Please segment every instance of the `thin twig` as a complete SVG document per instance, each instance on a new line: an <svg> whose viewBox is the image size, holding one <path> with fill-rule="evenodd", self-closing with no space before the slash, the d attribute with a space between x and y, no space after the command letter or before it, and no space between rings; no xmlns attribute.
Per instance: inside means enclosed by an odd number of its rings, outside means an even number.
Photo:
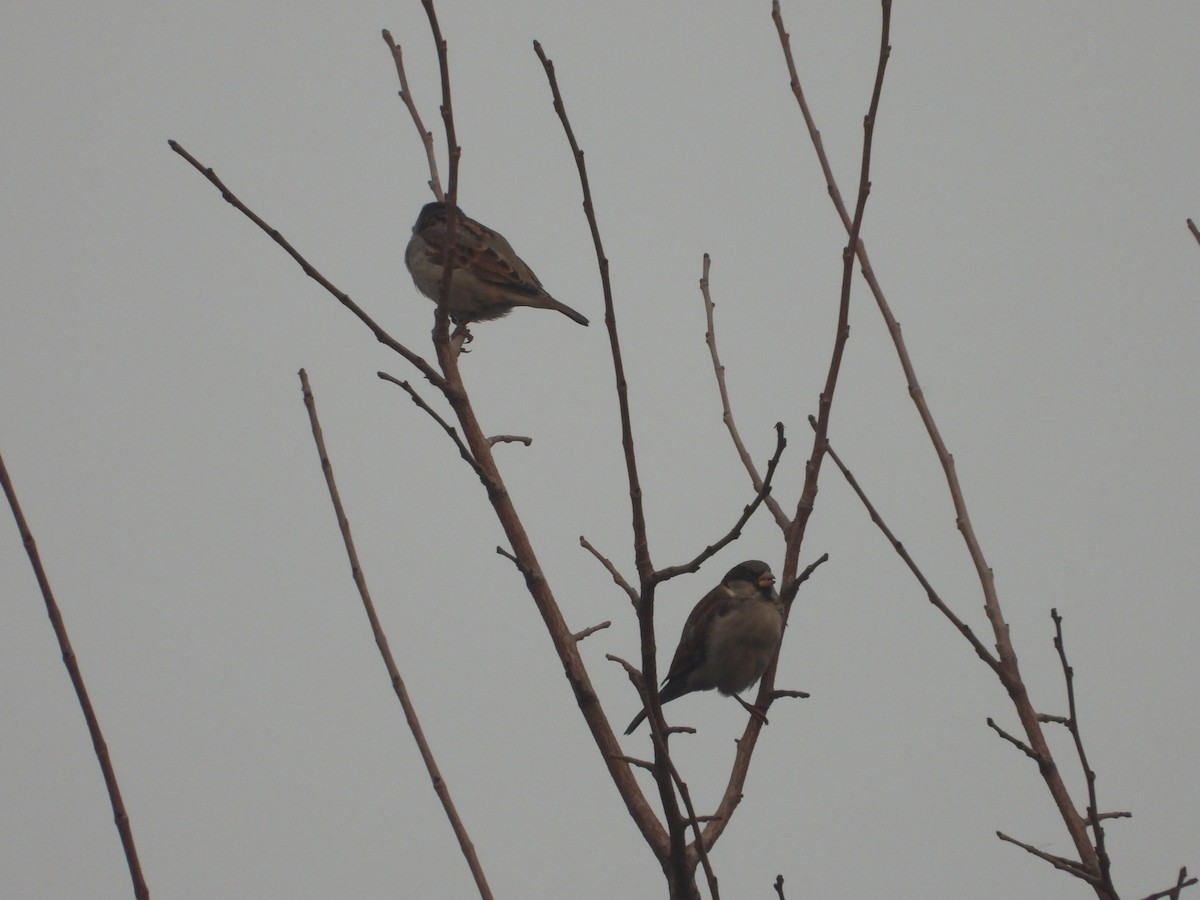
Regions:
<svg viewBox="0 0 1200 900"><path fill-rule="evenodd" d="M720 900L718 881L710 861L707 848L700 827L701 823L711 821L712 817L699 817L695 810L688 787L671 758L667 755L666 760L671 776L688 815L686 823L693 833L692 845L696 850L701 865L704 871L709 889L711 900Z"/></svg>
<svg viewBox="0 0 1200 900"><path fill-rule="evenodd" d="M874 131L890 49L889 45L891 0L883 0L880 35L880 48L874 85L868 110L863 122L863 137L856 207L848 232L848 240L843 252L843 270L838 309L838 323L825 384L819 398L817 421L810 458L806 466L805 483L788 532L784 567L785 573L796 567L807 523L814 507L821 465L826 451L833 401L845 348L849 335L849 305L853 281L853 265L871 185L870 176Z"/></svg>
<svg viewBox="0 0 1200 900"><path fill-rule="evenodd" d="M492 894L471 840L451 798L448 786L431 751L375 610L356 550L350 528L335 481L331 462L327 452L312 393L305 370L299 371L304 401L322 469L350 564L353 579L358 590L378 648L434 788L449 820L482 898L491 900Z"/></svg>
<svg viewBox="0 0 1200 900"><path fill-rule="evenodd" d="M783 423L776 423L777 443L775 451L767 465L765 477L757 488L757 494L751 503L745 507L740 517L734 525L722 538L706 547L700 554L687 563L655 570L653 580L660 583L682 574L697 572L705 562L730 543L740 537L742 529L757 509L770 495L773 478L786 444Z"/></svg>
<svg viewBox="0 0 1200 900"><path fill-rule="evenodd" d="M553 62L546 56L540 43L536 39L533 43L534 50L542 64L552 93L553 107L561 122L577 167L582 194L582 205L592 238L600 275L605 308L605 319L614 371L622 435L633 520L635 561L640 578L647 579L652 571L648 547L642 490L637 466L629 403L628 391L620 345L609 271L609 262L605 254L595 212L583 151L579 145L567 114L557 81Z"/></svg>
<svg viewBox="0 0 1200 900"><path fill-rule="evenodd" d="M439 202L445 200L439 179L432 132L425 128L409 87L403 63L402 49L393 39L389 31L385 28L382 32L383 38L388 44L394 60L400 84L399 96L408 109L424 145L430 172L429 186Z"/></svg>
<svg viewBox="0 0 1200 900"><path fill-rule="evenodd" d="M1037 717L1040 722L1058 724L1064 726L1064 727L1069 726L1069 720L1065 717L1059 715L1039 713Z"/></svg>
<svg viewBox="0 0 1200 900"><path fill-rule="evenodd" d="M520 443L526 446L531 446L533 439L527 436L502 434L488 437L489 444L494 445L498 443Z"/></svg>
<svg viewBox="0 0 1200 900"><path fill-rule="evenodd" d="M788 689L779 689L777 688L772 690L770 697L771 702L777 699L789 698L794 699L807 699L811 697L810 693L805 691Z"/></svg>
<svg viewBox="0 0 1200 900"><path fill-rule="evenodd" d="M1200 229L1198 229L1194 221L1189 217L1186 221L1189 229L1197 241L1200 244ZM1195 880L1194 878L1192 884Z"/></svg>
<svg viewBox="0 0 1200 900"><path fill-rule="evenodd" d="M60 648L62 658L82 711L102 773L137 900L148 900L150 895L141 868L129 818L121 794L114 767L96 714L91 702L78 661L68 636L64 620L53 593L33 535L25 518L3 458L0 454L0 481L42 595L52 627Z"/></svg>
<svg viewBox="0 0 1200 900"><path fill-rule="evenodd" d="M1023 742L1002 729L990 716L986 720L987 725L993 729L1000 737L1009 742L1020 750L1024 754L1035 762L1040 764L1041 760L1036 752Z"/></svg>
<svg viewBox="0 0 1200 900"><path fill-rule="evenodd" d="M1088 796L1087 816L1091 826L1101 884L1106 891L1115 897L1116 891L1111 878L1111 862L1106 849L1104 832L1101 822L1096 791L1096 776L1088 761L1080 729L1073 683L1074 672L1067 659L1063 637L1062 620L1056 609L1051 609L1051 616L1055 626L1054 645L1058 653L1063 671L1068 701L1068 729L1072 736L1080 764L1085 776Z"/></svg>
<svg viewBox="0 0 1200 900"><path fill-rule="evenodd" d="M778 896L779 900L785 900L783 889L784 879L782 874L778 874L773 885Z"/></svg>
<svg viewBox="0 0 1200 900"><path fill-rule="evenodd" d="M1157 892L1142 898L1142 900L1175 900L1179 900L1183 888L1197 884L1197 878L1187 878L1187 867L1182 867L1178 875L1176 884L1172 887L1163 891Z"/></svg>
<svg viewBox="0 0 1200 900"><path fill-rule="evenodd" d="M968 641L978 656L994 670L998 670L999 662L975 634L973 630L948 607L917 565L901 541L896 537L867 496L855 477L836 452L831 445L827 445L827 452L847 482L866 509L872 521L881 531L925 591L929 602L942 613ZM811 415L808 422L815 429L817 424Z"/></svg>
<svg viewBox="0 0 1200 900"><path fill-rule="evenodd" d="M632 605L636 608L638 604L638 593L621 574L610 560L599 552L584 536L580 536L579 540L582 547L592 554L608 572L616 584L624 590L631 600Z"/></svg>
<svg viewBox="0 0 1200 900"><path fill-rule="evenodd" d="M265 221L246 205L224 184L211 167L204 166L180 144L172 139L167 142L173 150L187 161L221 192L223 198L246 216L289 254L300 266L306 275L313 279L356 316L372 331L378 341L404 357L433 385L444 390L445 380L429 363L393 338L345 293L336 287L286 240L280 232Z"/></svg>
<svg viewBox="0 0 1200 900"><path fill-rule="evenodd" d="M757 491L762 491L764 481L760 477L752 457L741 438L732 410L727 388L724 365L720 361L716 342L714 316L715 306L710 294L710 256L706 252L703 257L700 288L706 314L706 342L709 350L718 387L722 410L722 420L730 434L736 451L751 480L753 488ZM790 523L781 505L773 497L767 496L765 502L781 531L787 533Z"/></svg>
<svg viewBox="0 0 1200 900"><path fill-rule="evenodd" d="M398 379L386 372L380 371L376 375L381 379L396 384L408 393L414 404L424 411L440 425L456 445L462 458L468 463L481 478L486 478L483 470L462 441L456 429L422 399L409 382Z"/></svg>
<svg viewBox="0 0 1200 900"><path fill-rule="evenodd" d="M997 830L996 835L1002 840L1020 847L1031 854L1048 862L1060 870L1065 871L1095 886L1099 886L1101 879L1078 862L1047 853L1029 844L1022 842Z"/></svg>
<svg viewBox="0 0 1200 900"><path fill-rule="evenodd" d="M573 633L572 637L577 643L583 640L589 636L601 630L611 627L611 620L606 620L602 622L584 629L578 632Z"/></svg>
<svg viewBox="0 0 1200 900"><path fill-rule="evenodd" d="M458 164L462 151L457 142L452 110L447 43L442 34L432 0L422 0L429 22L437 53L442 94L442 103L440 109L445 127L449 161L449 172L446 199L451 205L457 204L457 186ZM447 246L453 246L453 212L449 213L447 227ZM418 131L423 129L418 122Z"/></svg>

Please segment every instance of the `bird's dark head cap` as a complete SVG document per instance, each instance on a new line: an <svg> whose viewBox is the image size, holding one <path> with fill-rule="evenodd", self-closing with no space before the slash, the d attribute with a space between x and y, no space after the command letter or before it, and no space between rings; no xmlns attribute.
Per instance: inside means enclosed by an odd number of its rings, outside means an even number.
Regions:
<svg viewBox="0 0 1200 900"><path fill-rule="evenodd" d="M421 210L414 226L414 231L418 231L435 223L446 219L448 204L442 201L432 201L424 206ZM461 208L458 209L458 217L460 221L464 217Z"/></svg>
<svg viewBox="0 0 1200 900"><path fill-rule="evenodd" d="M745 581L764 587L774 584L775 578L768 564L760 560L747 560L732 568L725 576L723 580L726 584L733 581Z"/></svg>

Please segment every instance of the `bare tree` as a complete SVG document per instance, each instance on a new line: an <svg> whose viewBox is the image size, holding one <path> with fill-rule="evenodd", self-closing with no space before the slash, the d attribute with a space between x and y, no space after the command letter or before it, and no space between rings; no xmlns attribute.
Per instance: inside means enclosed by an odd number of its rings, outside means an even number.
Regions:
<svg viewBox="0 0 1200 900"><path fill-rule="evenodd" d="M832 459L928 597L995 675L1011 700L1017 723L1014 733L987 719L996 734L1034 762L1075 851L1071 857L1050 854L1002 833L997 835L1088 884L1101 900L1117 898L1102 823L1129 814L1102 809L1084 745L1060 616L1053 610L1054 640L1064 674L1066 715L1041 712L1022 676L991 571L973 527L953 461L925 398L896 320L873 271L861 233L871 189L872 148L890 50L891 0L883 0L874 88L864 117L862 149L852 210L844 200L802 90L778 2L772 8L787 74L833 203L846 231L837 325L831 338L829 362L817 409L809 419L813 431L800 495L786 503L772 492L772 480L787 443L782 424L776 425L776 450L761 470L743 443L725 384L725 369L718 352L708 256L703 259L700 291L708 323L707 339L725 423L750 482L746 506L730 527L687 559L670 565L656 564L647 531L618 319L620 304L614 296L582 147L573 130L552 60L534 41L570 151L577 164L584 212L592 236L602 290L633 530L632 546L626 559L581 537L581 542L629 599L641 636L641 657L635 664L615 657L645 701L650 723L652 758L640 759L626 755L601 707L577 645L608 622L572 629L566 621L509 494L492 450L495 444L526 438L487 435L481 428L460 371L465 330L451 332L447 301L451 260L447 253L432 335L432 362L391 336L234 194L214 173L173 140L170 146L207 177L226 199L262 228L381 341L409 363L441 399L431 403L413 383L381 371L379 377L400 387L442 429L484 488L508 544L496 550L511 561L523 578L604 764L633 821L664 871L670 897L685 900L701 897L700 869L709 896L720 897L719 881L709 855L738 809L753 755L776 699L805 696L802 691L776 687L776 657L763 677L720 800L712 811L698 811L671 754L672 729L663 717L658 684L655 602L658 587L674 577L698 571L715 553L732 542L759 507L766 506L782 539L782 599L789 612L801 586L825 559L822 555L801 566L807 527L814 511L824 462ZM856 262L891 336L913 401L944 473L965 549L974 567L991 637L986 640L940 596L829 442L829 431L847 339ZM312 392L301 372L314 433L359 590L396 691L483 897L490 897L487 882L414 714L374 612L321 438ZM400 46L384 31L400 80L400 93L427 152L432 194L449 205L448 232L456 230L459 147L456 139L447 48L431 0L423 0L439 59L448 176L443 191L432 134L425 126L409 90ZM1046 725L1067 728L1086 783L1086 797L1073 798L1043 731ZM1174 897L1194 881L1181 870L1174 887L1149 897ZM650 773L656 797L653 803L634 774L638 768ZM782 875L773 887L783 898Z"/></svg>

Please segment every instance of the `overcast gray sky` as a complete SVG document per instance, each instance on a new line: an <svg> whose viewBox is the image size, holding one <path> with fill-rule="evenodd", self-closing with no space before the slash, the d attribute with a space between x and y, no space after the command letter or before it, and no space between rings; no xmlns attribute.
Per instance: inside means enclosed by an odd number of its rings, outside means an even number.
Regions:
<svg viewBox="0 0 1200 900"><path fill-rule="evenodd" d="M0 341L0 445L39 543L108 739L153 895L174 898L468 897L473 887L401 718L355 594L311 442L295 372L307 367L364 566L396 656L498 897L663 897L662 877L610 785L519 576L494 550L501 537L480 486L439 429L375 371L413 375L166 145L176 138L401 340L425 353L433 306L415 291L401 261L412 220L429 196L423 151L401 105L382 27L400 41L428 125L438 131L436 67L424 14L412 3L8 4L0 14L5 294ZM928 3L896 5L864 236L962 480L1037 706L1065 713L1049 609L1063 613L1085 736L1104 808L1134 811L1107 828L1118 886L1131 898L1168 886L1181 864L1200 869L1196 564L1200 249L1184 222L1200 215L1200 8L1194 3ZM625 490L599 282L572 162L531 39L550 54L587 159L616 294L656 564L681 563L723 532L752 495L721 424L697 286L703 252L712 253L719 336L743 436L764 461L780 419L791 437L776 495L794 506L832 336L844 239L796 108L766 3L530 3L439 4L453 69L464 210L505 233L554 295L593 318L591 329L533 309L481 326L464 370L487 431L533 435L534 445L498 448L505 475L572 628L615 621L581 646L605 708L622 727L638 701L607 653L636 656L636 627L626 600L576 541L582 533L633 577ZM803 558L832 557L799 596L778 680L813 697L774 708L735 820L714 855L726 898L768 897L780 872L790 897L1089 897L1081 885L993 835L999 829L1057 855L1072 850L1032 764L986 729L987 715L1016 729L1006 696L958 635L936 614L833 470L827 467ZM131 891L96 762L14 526L0 523L0 870L8 897L116 898ZM873 302L860 281L830 438L948 602L981 628L981 602L944 487ZM878 43L878 3L785 3L797 64L844 193L851 194ZM676 741L678 760L701 807L719 794L745 715L734 702L704 693L672 705L699 733ZM664 656L693 603L740 559L783 560L778 531L761 515L736 545L659 594ZM623 745L648 753L644 730Z"/></svg>

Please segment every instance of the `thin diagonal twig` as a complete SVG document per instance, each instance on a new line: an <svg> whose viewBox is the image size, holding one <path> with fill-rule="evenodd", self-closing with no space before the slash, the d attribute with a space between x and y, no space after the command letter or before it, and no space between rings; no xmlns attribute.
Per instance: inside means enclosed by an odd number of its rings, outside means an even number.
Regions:
<svg viewBox="0 0 1200 900"><path fill-rule="evenodd" d="M429 185L437 200L444 201L445 197L442 190L438 173L432 132L425 128L409 86L403 63L402 49L393 39L389 31L385 28L382 32L383 39L388 44L394 60L400 84L399 96L407 107L424 145L430 172Z"/></svg>
<svg viewBox="0 0 1200 900"><path fill-rule="evenodd" d="M720 361L717 347L715 329L715 303L711 300L710 283L710 270L711 260L709 254L704 253L700 288L706 315L706 340L710 353L722 408L722 420L730 434L736 451L746 470L756 491L761 491L764 483L750 454L741 438L733 413L728 393L724 366ZM782 507L775 498L767 496L765 502L780 529L786 533L790 523Z"/></svg>
<svg viewBox="0 0 1200 900"><path fill-rule="evenodd" d="M336 287L286 240L280 232L265 221L246 205L224 184L211 167L204 166L180 144L172 139L167 142L173 150L187 161L221 192L223 198L246 216L289 254L300 266L305 273L323 287L370 329L378 341L401 355L420 371L429 382L440 389L445 389L445 380L429 363L393 338L344 292Z"/></svg>
<svg viewBox="0 0 1200 900"><path fill-rule="evenodd" d="M684 573L693 573L699 570L701 565L734 540L740 537L742 529L756 510L770 495L774 475L786 444L782 423L776 423L777 443L775 451L767 465L766 475L757 489L756 495L752 502L744 508L743 512L735 524L722 538L705 548L702 552L689 562L681 565L665 567L654 572L654 581L660 583Z"/></svg>
<svg viewBox="0 0 1200 900"><path fill-rule="evenodd" d="M41 592L52 627L60 648L62 658L84 716L97 758L100 766L137 900L148 900L150 895L141 868L129 818L121 794L114 767L96 714L91 702L79 664L67 633L65 623L52 590L32 533L25 518L2 456L0 456L0 485L3 489Z"/></svg>
<svg viewBox="0 0 1200 900"><path fill-rule="evenodd" d="M1050 854L1031 845L1011 837L997 830L996 835L1002 840L1013 844L1025 850L1029 853L1050 863L1056 868L1069 873L1095 886L1099 886L1099 878L1078 862L1067 858Z"/></svg>
<svg viewBox="0 0 1200 900"><path fill-rule="evenodd" d="M374 607L354 543L349 523L342 505L317 414L314 398L305 370L299 372L303 395L317 452L351 567L352 576L359 593L376 643L394 689L437 795L442 804L482 898L491 900L492 895L472 841L459 815L424 733Z"/></svg>
<svg viewBox="0 0 1200 900"><path fill-rule="evenodd" d="M424 411L439 424L452 440L459 451L460 455L473 469L478 476L486 481L486 475L484 471L460 437L457 430L430 406L416 391L409 382L398 379L388 373L380 371L376 374L380 379L395 384L407 392L415 405Z"/></svg>
<svg viewBox="0 0 1200 900"><path fill-rule="evenodd" d="M638 592L629 583L610 560L599 552L584 536L580 536L579 540L582 547L594 556L608 572L616 584L624 590L631 600L632 605L636 608L638 604Z"/></svg>
<svg viewBox="0 0 1200 900"><path fill-rule="evenodd" d="M948 607L917 565L901 541L896 537L867 496L857 480L830 444L827 450L830 457L866 509L870 517L908 567L926 593L928 599L959 631L968 641L978 656L994 670L998 669L999 662L975 634L973 630ZM809 422L812 427L816 427L816 421L810 415Z"/></svg>
<svg viewBox="0 0 1200 900"><path fill-rule="evenodd" d="M1041 759L1029 746L1004 730L995 722L993 718L989 717L986 720L986 724L995 731L1002 738L1016 747L1025 755L1036 763L1040 763Z"/></svg>

